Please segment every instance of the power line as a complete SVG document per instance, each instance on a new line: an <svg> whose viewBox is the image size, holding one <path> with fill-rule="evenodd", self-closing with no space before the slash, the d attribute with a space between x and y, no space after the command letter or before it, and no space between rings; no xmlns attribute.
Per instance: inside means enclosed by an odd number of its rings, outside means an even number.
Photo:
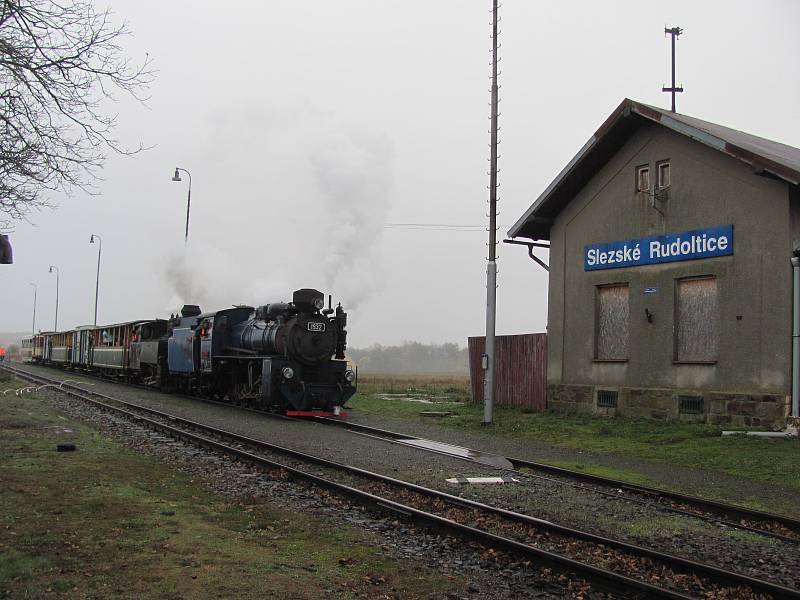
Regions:
<svg viewBox="0 0 800 600"><path fill-rule="evenodd" d="M383 228L406 229L445 231L486 231L487 227L483 225L453 224L439 223L384 223Z"/></svg>

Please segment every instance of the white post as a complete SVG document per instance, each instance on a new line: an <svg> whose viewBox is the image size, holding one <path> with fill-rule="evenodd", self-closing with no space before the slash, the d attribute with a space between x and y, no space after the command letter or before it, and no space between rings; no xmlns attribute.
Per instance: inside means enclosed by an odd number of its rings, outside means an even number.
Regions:
<svg viewBox="0 0 800 600"><path fill-rule="evenodd" d="M493 424L494 370L495 340L496 294L496 281L497 265L495 261L489 261L487 268L487 306L485 352L486 357L484 387L484 414L483 425Z"/></svg>

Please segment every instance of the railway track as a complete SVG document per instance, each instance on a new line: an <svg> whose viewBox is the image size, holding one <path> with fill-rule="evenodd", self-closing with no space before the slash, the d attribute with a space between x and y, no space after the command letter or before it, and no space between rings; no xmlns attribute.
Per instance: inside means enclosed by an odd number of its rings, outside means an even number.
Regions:
<svg viewBox="0 0 800 600"><path fill-rule="evenodd" d="M495 460L490 460L491 455L467 448L462 448L444 443L359 424L320 417L308 419L327 425L339 427L361 434L391 442L407 445L468 460L475 460L476 456L482 458L481 463L502 468L499 459L507 461L509 469L525 474L545 473L561 477L542 477L552 481L585 489L588 483L595 492L606 496L644 504L658 503L661 508L672 513L698 518L729 527L793 543L800 543L800 520L662 489L644 486L518 458L495 456Z"/></svg>
<svg viewBox="0 0 800 600"><path fill-rule="evenodd" d="M726 527L745 531L791 543L800 543L800 520L730 504L662 489L635 484L623 481L519 458L501 456L474 449L455 446L437 441L331 418L317 417L308 417L300 419L338 427L366 436L414 447L420 450L438 453L496 468L503 469L592 492L611 498L625 500L647 506L657 506L666 512L700 519ZM185 396L191 400L253 412L260 415L289 420L297 418L273 414L203 398ZM115 383L152 390L148 387L137 384L117 382L89 374L81 375L109 383Z"/></svg>
<svg viewBox="0 0 800 600"><path fill-rule="evenodd" d="M628 597L690 598L699 597L756 598L800 598L800 592L778 584L553 523L459 497L226 431L118 399L72 384L2 365L15 376L41 387L53 388L73 398L171 437L200 446L275 473L305 482L334 494L346 497L368 507L459 536L488 548L500 550L588 581L594 586Z"/></svg>

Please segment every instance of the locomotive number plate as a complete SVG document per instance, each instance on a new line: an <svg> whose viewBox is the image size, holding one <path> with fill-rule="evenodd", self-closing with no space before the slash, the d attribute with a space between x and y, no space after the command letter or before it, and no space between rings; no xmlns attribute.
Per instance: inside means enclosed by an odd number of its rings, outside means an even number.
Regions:
<svg viewBox="0 0 800 600"><path fill-rule="evenodd" d="M326 328L326 324L323 322L308 322L308 331L315 332L325 332Z"/></svg>

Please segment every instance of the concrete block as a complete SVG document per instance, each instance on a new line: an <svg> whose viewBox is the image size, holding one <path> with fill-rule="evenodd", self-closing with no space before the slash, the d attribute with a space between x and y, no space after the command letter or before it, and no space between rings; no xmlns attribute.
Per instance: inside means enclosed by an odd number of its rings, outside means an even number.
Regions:
<svg viewBox="0 0 800 600"><path fill-rule="evenodd" d="M739 413L743 415L752 416L756 415L756 402L747 401L743 401L739 403Z"/></svg>
<svg viewBox="0 0 800 600"><path fill-rule="evenodd" d="M725 425L731 423L731 416L726 414L713 414L707 416L707 423L714 425Z"/></svg>
<svg viewBox="0 0 800 600"><path fill-rule="evenodd" d="M706 398L704 403L707 411L710 414L720 415L726 413L726 402L724 399L714 398Z"/></svg>

